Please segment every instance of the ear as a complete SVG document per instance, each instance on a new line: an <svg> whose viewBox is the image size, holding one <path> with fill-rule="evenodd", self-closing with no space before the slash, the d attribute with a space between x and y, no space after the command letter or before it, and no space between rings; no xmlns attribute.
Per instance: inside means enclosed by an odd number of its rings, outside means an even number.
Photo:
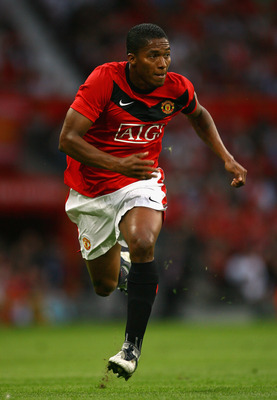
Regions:
<svg viewBox="0 0 277 400"><path fill-rule="evenodd" d="M136 55L133 53L129 53L127 54L128 62L132 65L134 65L136 62Z"/></svg>

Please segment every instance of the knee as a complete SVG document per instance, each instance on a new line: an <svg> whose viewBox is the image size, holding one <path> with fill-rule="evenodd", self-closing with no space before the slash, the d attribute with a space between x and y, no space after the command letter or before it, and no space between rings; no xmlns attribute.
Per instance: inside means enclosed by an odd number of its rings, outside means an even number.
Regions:
<svg viewBox="0 0 277 400"><path fill-rule="evenodd" d="M101 281L93 282L94 289L96 294L102 297L106 297L108 296L115 290L117 286L117 282L112 281L108 280L105 280Z"/></svg>
<svg viewBox="0 0 277 400"><path fill-rule="evenodd" d="M155 239L153 234L149 233L144 235L139 236L135 236L130 239L129 245L129 249L131 256L132 261L137 262L145 262L150 261L153 259L154 255Z"/></svg>

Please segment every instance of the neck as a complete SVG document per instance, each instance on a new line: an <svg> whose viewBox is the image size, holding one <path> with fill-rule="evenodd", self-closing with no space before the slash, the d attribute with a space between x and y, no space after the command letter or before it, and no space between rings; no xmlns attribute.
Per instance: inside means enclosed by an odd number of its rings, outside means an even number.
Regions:
<svg viewBox="0 0 277 400"><path fill-rule="evenodd" d="M126 78L128 83L132 90L138 93L142 93L147 94L152 92L155 88L149 88L144 82L137 78L137 74L129 63L127 63L125 73L126 71Z"/></svg>

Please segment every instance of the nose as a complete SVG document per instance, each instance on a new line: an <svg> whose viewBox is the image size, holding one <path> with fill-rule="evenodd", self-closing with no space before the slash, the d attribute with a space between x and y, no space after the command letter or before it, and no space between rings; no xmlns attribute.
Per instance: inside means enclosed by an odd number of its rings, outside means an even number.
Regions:
<svg viewBox="0 0 277 400"><path fill-rule="evenodd" d="M167 67L167 63L166 59L162 56L158 58L158 68L163 69L165 69Z"/></svg>

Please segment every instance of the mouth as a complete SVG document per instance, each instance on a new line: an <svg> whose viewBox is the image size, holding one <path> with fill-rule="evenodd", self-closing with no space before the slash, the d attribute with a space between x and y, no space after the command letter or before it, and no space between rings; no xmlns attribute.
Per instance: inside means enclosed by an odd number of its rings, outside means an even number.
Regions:
<svg viewBox="0 0 277 400"><path fill-rule="evenodd" d="M155 78L156 77L159 79L165 79L166 77L166 73L161 73L163 74L155 74Z"/></svg>

